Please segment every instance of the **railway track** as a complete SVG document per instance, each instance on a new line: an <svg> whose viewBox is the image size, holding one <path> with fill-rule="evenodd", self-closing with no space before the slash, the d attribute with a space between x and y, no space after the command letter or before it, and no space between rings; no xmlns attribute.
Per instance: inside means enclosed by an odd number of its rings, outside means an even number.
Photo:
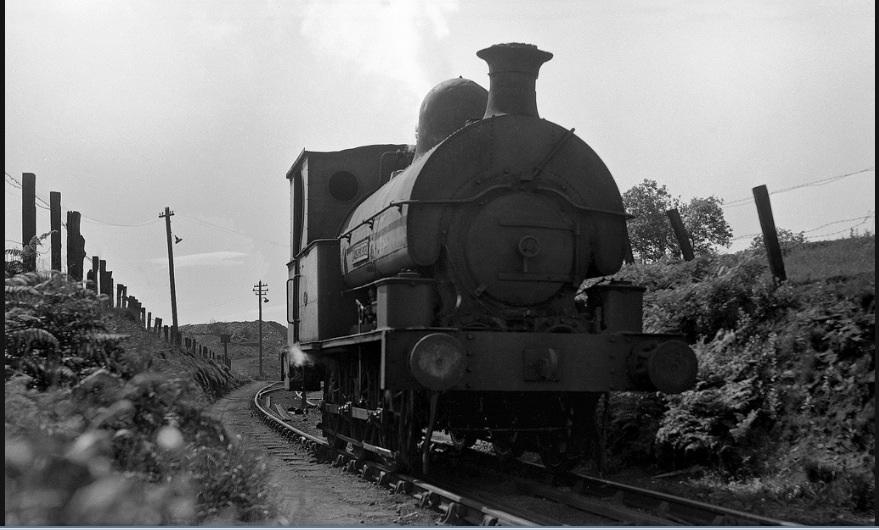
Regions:
<svg viewBox="0 0 879 530"><path fill-rule="evenodd" d="M442 523L458 525L549 526L584 525L681 525L799 526L793 523L777 520L654 491L635 487L577 473L551 474L542 466L518 460L505 463L500 470L495 457L478 451L455 452L451 445L437 444L437 459L451 459L442 466L437 465L428 480L396 472L377 458L375 462L364 457L372 447L358 448L357 453L331 448L321 436L316 436L294 426L281 406L271 403L270 395L281 389L277 382L258 390L250 404L252 412L288 442L263 440L273 446L273 452L283 452L290 442L298 443L317 455L319 460L338 466L398 493L408 493L420 506L442 513ZM387 456L376 450L376 457ZM291 453L289 458L302 458Z"/></svg>

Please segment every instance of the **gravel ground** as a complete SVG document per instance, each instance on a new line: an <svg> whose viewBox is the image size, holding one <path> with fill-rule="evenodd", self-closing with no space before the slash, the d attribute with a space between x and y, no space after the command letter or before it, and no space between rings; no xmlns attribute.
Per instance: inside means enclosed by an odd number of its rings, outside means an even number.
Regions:
<svg viewBox="0 0 879 530"><path fill-rule="evenodd" d="M272 493L279 515L277 519L265 523L272 526L436 526L438 513L418 508L409 496L389 494L388 490L366 482L327 463L318 463L299 445L292 445L280 455L267 450L263 451L273 472L271 477ZM253 395L266 382L254 382L237 389L212 405L208 412L223 422L231 436L240 436L241 442L258 449L275 432L250 416L249 401ZM317 432L314 426L319 420L319 414L295 415L292 424L310 425L309 429Z"/></svg>

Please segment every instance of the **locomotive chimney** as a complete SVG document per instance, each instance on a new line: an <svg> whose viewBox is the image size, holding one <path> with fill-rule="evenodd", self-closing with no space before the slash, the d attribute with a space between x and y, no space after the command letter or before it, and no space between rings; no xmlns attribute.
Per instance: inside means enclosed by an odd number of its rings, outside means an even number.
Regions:
<svg viewBox="0 0 879 530"><path fill-rule="evenodd" d="M495 45L477 52L477 56L486 61L489 66L490 86L486 110L483 118L507 114L538 117L536 101L535 85L540 66L554 56L550 53L540 50L535 45L516 43Z"/></svg>

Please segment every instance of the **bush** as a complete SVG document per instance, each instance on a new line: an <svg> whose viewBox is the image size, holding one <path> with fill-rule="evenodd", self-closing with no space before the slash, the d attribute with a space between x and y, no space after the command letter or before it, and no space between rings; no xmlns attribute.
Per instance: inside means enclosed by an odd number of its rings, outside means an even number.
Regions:
<svg viewBox="0 0 879 530"><path fill-rule="evenodd" d="M102 310L100 298L59 274L29 273L7 278L5 343L6 365L6 520L8 524L33 525L141 525L190 524L211 521L261 521L273 512L266 500L267 470L258 456L230 443L218 422L201 414L206 394L215 397L231 389L236 381L226 368L205 359L197 359L169 346L170 352L156 351L155 339L134 324L112 319L115 313ZM106 333L110 325L132 330L130 335ZM167 373L147 371L155 358L164 360L154 364Z"/></svg>
<svg viewBox="0 0 879 530"><path fill-rule="evenodd" d="M643 415L645 400L615 399L608 439L619 441L610 448L631 463L644 463L646 451L657 461L684 466L700 464L723 475L739 477L771 476L784 477L803 495L818 493L861 509L874 490L869 475L874 466L875 298L862 275L795 285L770 281L763 258L747 251L736 256L703 257L687 263L663 263L627 267L617 276L649 287L645 297L645 328L650 332L684 332L693 342L700 365L696 388L680 395L656 396L649 409L657 416L652 422Z"/></svg>
<svg viewBox="0 0 879 530"><path fill-rule="evenodd" d="M124 359L118 344L121 336L106 333L106 328L101 320L101 299L95 293L67 280L61 273L20 273L5 280L5 380L19 374L31 377L31 384L40 389L53 385L69 386L102 366L116 373L129 374L137 371L142 367L130 365L130 359Z"/></svg>
<svg viewBox="0 0 879 530"><path fill-rule="evenodd" d="M803 246L807 242L804 231L796 233L790 230L779 228L777 231L777 238L782 255L786 256L792 251ZM754 237L751 244L750 249L759 253L765 256L766 250L763 235L761 234Z"/></svg>

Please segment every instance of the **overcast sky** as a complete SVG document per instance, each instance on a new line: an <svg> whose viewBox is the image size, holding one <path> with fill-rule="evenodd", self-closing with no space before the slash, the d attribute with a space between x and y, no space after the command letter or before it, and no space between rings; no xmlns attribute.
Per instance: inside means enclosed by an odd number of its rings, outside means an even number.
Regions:
<svg viewBox="0 0 879 530"><path fill-rule="evenodd" d="M179 323L256 319L258 304L251 287L262 279L270 285L264 318L284 323L290 204L285 173L301 150L334 150L376 143L413 143L419 101L436 82L461 75L488 87L487 66L474 52L498 42L528 42L554 54L536 82L540 116L575 130L603 159L623 192L649 177L684 199L714 195L722 199L736 239L731 250L743 249L760 230L750 188L765 183L771 192L776 225L819 239L847 236L850 228L875 229L875 9L873 1L586 1L300 0L246 1L6 0L5 5L5 246L21 240L20 182L23 171L37 174L37 194L47 201L51 190L62 193L62 209L81 211L87 253L105 258L116 282L125 283L153 314L171 322L166 240L161 210L171 206L173 232L184 240L174 246ZM38 209L38 234L49 230L48 210Z"/></svg>

